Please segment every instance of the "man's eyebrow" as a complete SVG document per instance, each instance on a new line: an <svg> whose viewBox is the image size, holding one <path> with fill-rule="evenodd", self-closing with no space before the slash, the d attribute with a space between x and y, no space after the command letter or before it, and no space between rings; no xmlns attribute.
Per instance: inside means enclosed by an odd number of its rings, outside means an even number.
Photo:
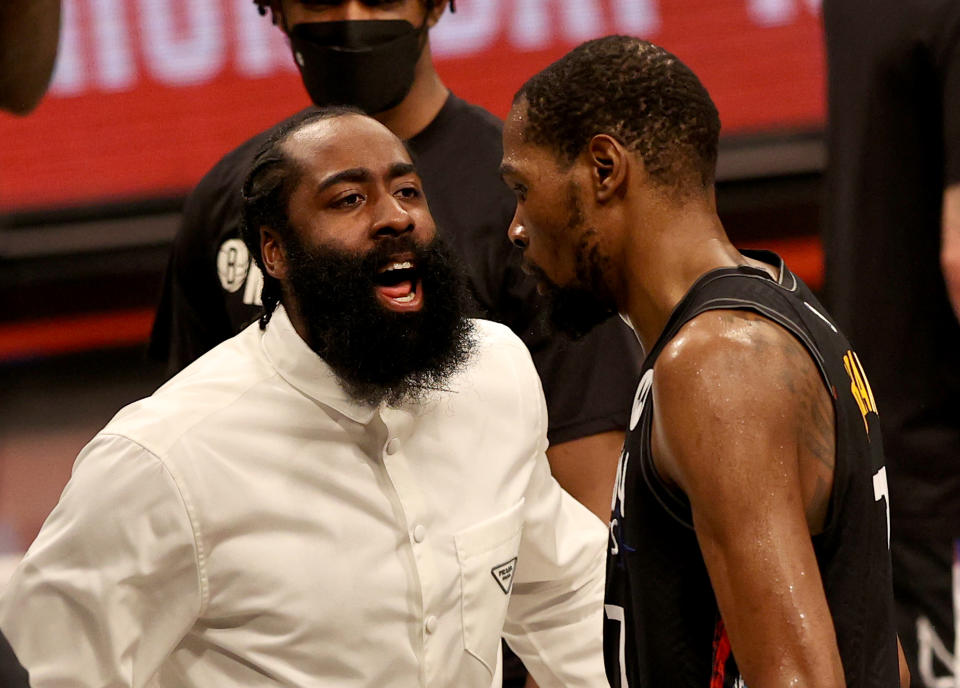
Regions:
<svg viewBox="0 0 960 688"><path fill-rule="evenodd" d="M372 178L370 171L365 168L351 168L332 174L321 182L317 189L317 193L321 193L332 186L342 182L369 182Z"/></svg>
<svg viewBox="0 0 960 688"><path fill-rule="evenodd" d="M502 179L507 175L519 176L519 172L515 167L508 163L504 162L499 167L499 174Z"/></svg>
<svg viewBox="0 0 960 688"><path fill-rule="evenodd" d="M387 175L389 179L394 179L399 177L417 173L415 165L407 162L398 162L390 165Z"/></svg>

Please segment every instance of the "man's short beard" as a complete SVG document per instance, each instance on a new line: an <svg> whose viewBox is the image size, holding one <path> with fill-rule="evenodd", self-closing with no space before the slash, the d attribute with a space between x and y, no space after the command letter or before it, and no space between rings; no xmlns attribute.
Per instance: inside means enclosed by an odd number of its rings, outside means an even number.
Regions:
<svg viewBox="0 0 960 688"><path fill-rule="evenodd" d="M581 339L594 328L617 313L616 304L603 278L603 267L607 259L601 255L595 239L597 230L584 228L584 216L575 189L572 185L568 197L570 201L569 218L564 231L570 234L580 233L575 258L575 281L569 285L559 286L554 283L536 266L531 266L542 282L547 285L548 310L549 326L574 340Z"/></svg>
<svg viewBox="0 0 960 688"><path fill-rule="evenodd" d="M464 315L466 299L461 272L439 238L425 246L415 243L409 236L381 240L375 249L366 254L355 254L325 247L308 248L292 233L285 243L290 284L306 328L311 348L331 367L351 397L360 402L373 405L384 403L393 406L420 401L427 392L442 389L447 381L468 359L473 345L471 323ZM423 293L423 308L416 312L392 312L377 299L375 276L390 258L399 253L413 253Z"/></svg>

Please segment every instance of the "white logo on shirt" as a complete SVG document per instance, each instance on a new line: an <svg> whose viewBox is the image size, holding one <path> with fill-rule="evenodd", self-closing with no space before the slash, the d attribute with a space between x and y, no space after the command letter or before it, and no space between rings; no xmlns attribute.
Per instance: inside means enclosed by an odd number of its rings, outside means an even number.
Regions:
<svg viewBox="0 0 960 688"><path fill-rule="evenodd" d="M246 279L250 264L250 254L242 239L232 238L222 243L217 256L217 271L220 282L224 290L231 293L238 291Z"/></svg>

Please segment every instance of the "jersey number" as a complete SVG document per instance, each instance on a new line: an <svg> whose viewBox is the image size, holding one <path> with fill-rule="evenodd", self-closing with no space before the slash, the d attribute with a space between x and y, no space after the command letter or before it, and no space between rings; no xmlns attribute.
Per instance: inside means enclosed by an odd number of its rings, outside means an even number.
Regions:
<svg viewBox="0 0 960 688"><path fill-rule="evenodd" d="M620 673L620 688L629 688L626 670L625 645L625 612L623 607L617 605L605 604L604 608L608 619L619 623L618 643L619 647L618 657L618 661Z"/></svg>
<svg viewBox="0 0 960 688"><path fill-rule="evenodd" d="M873 477L873 482L875 501L879 501L883 500L886 508L886 522L887 530L888 550L890 543L890 508L889 491L885 466L879 469Z"/></svg>

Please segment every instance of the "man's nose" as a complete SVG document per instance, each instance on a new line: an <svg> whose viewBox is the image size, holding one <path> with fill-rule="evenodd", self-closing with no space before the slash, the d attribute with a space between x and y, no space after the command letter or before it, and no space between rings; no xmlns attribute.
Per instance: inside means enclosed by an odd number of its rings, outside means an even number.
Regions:
<svg viewBox="0 0 960 688"><path fill-rule="evenodd" d="M377 205L377 216L374 225L374 233L376 237L393 236L399 236L413 231L415 227L414 218L400 200L387 193Z"/></svg>
<svg viewBox="0 0 960 688"><path fill-rule="evenodd" d="M521 249L526 249L529 244L529 238L525 227L515 215L510 224L507 234L510 241L517 247Z"/></svg>
<svg viewBox="0 0 960 688"><path fill-rule="evenodd" d="M366 3L359 0L345 0L340 7L341 13L340 20L367 20L380 18L374 9Z"/></svg>

